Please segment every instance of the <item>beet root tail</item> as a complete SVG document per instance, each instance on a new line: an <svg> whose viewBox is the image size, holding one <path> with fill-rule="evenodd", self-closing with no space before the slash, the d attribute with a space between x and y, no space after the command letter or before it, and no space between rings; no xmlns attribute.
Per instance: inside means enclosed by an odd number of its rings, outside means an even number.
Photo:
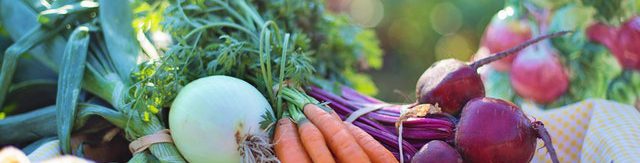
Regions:
<svg viewBox="0 0 640 163"><path fill-rule="evenodd" d="M559 163L559 161L556 152L552 143L551 137L550 135L544 126L544 124L540 121L536 121L532 123L532 125L533 129L537 132L538 136L538 138L542 139L544 143L545 148L546 147L549 154L553 163Z"/></svg>

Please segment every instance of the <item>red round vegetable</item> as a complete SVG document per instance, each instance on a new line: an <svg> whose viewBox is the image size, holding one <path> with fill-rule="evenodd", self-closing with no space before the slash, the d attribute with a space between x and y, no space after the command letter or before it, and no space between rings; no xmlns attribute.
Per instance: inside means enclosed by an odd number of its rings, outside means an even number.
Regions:
<svg viewBox="0 0 640 163"><path fill-rule="evenodd" d="M457 126L457 131L455 136L456 146L465 161L470 162L529 162L532 158L536 149L536 144L537 138L542 138L545 143L553 161L557 163L557 157L553 148L550 137L540 121L533 122L515 105L509 102L497 99L487 98L477 98L468 102L462 111L460 120Z"/></svg>
<svg viewBox="0 0 640 163"><path fill-rule="evenodd" d="M549 42L536 46L525 49L521 53L516 59L510 72L510 79L512 86L517 93L524 98L533 100L537 103L545 104L553 102L567 91L569 83L568 75L557 57L557 52L553 50Z"/></svg>
<svg viewBox="0 0 640 163"><path fill-rule="evenodd" d="M495 16L491 22L487 27L483 36L481 40L481 46L487 48L491 54L506 50L510 48L514 47L532 38L531 31L529 23L527 21L519 19L511 18L513 15L510 16L504 17ZM507 71L511 68L511 64L517 55L517 54L506 57L491 64L496 70L501 71Z"/></svg>
<svg viewBox="0 0 640 163"><path fill-rule="evenodd" d="M527 41L517 46L489 57L478 60L470 64L467 64L461 61L453 59L446 59L435 63L422 74L417 83L416 87L416 91L418 103L422 104L426 103L439 106L443 112L453 115L458 115L464 104L471 99L485 96L484 87L480 76L477 72L478 68L486 64L493 62L517 52L530 45L545 39L562 35L569 31L562 31L538 37Z"/></svg>
<svg viewBox="0 0 640 163"><path fill-rule="evenodd" d="M453 115L457 115L464 104L470 99L478 97L484 97L485 93L484 86L480 77L477 73L475 69L464 63L458 60L452 59L445 59L435 63L423 73L418 82L417 88L418 102L421 103L426 103L435 104L442 108L442 111Z"/></svg>
<svg viewBox="0 0 640 163"><path fill-rule="evenodd" d="M617 34L617 46L616 50L611 50L621 64L626 68L628 68L636 70L640 70L640 17L634 17L623 24L623 25L620 29Z"/></svg>
<svg viewBox="0 0 640 163"><path fill-rule="evenodd" d="M617 59L622 66L629 69L640 70L640 45L640 22L640 16L636 16L628 20L618 28L606 25L602 23L597 23L590 26L587 30L587 35L590 40L600 43L608 47Z"/></svg>
<svg viewBox="0 0 640 163"><path fill-rule="evenodd" d="M412 159L410 163L426 163L430 162L437 163L461 163L463 162L462 158L458 152L452 147L448 144L443 141L437 140L433 140L423 146L415 155Z"/></svg>

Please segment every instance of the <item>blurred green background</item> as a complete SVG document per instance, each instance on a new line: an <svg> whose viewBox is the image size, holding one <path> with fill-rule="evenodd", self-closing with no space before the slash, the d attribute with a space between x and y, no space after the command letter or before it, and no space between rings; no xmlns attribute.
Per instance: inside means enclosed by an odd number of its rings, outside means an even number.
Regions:
<svg viewBox="0 0 640 163"><path fill-rule="evenodd" d="M382 3L384 15L378 22L375 28L381 41L381 46L384 50L384 67L378 70L367 70L380 90L375 97L391 102L415 102L415 84L420 75L436 60L447 58L455 58L468 61L472 54L478 49L479 41L486 25L488 24L494 14L504 7L504 1L500 0L353 0L352 3Z"/></svg>

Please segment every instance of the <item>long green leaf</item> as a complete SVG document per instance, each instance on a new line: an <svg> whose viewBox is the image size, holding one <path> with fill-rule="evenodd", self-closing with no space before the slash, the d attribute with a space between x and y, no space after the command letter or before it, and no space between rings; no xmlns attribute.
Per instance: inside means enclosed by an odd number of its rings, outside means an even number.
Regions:
<svg viewBox="0 0 640 163"><path fill-rule="evenodd" d="M26 113L7 117L4 119L0 120L0 145L5 144L16 144L28 142L46 137L55 136L58 128L56 126L55 120L57 116L56 107L54 105L45 107ZM122 128L126 125L127 118L120 113L112 109L93 104L82 103L78 105L78 112L74 126L75 131L85 126L91 117L98 116L116 126ZM90 126L93 128L101 128L107 126Z"/></svg>
<svg viewBox="0 0 640 163"><path fill-rule="evenodd" d="M76 126L84 126L89 119L89 117L95 116L99 116L106 120L117 127L121 128L125 128L127 119L119 112L113 109L98 105L85 103L80 103L82 104L78 104L78 115L76 115L75 127Z"/></svg>
<svg viewBox="0 0 640 163"><path fill-rule="evenodd" d="M0 0L0 22L13 39L17 40L28 34L29 31L40 26L37 20L37 13L31 8L19 0ZM45 42L32 48L29 52L35 59L42 63L47 67L57 72L59 68L67 41L59 34L55 34L57 35L44 41ZM114 85L117 85L122 82L108 74L102 73L89 73L85 75L85 81L83 87L88 91L110 102L114 101L112 97ZM63 24L55 27L58 28L66 28ZM49 32L53 34L58 33L57 29ZM70 18L66 18L65 21L74 17L76 15L71 15ZM2 94L2 90L0 90L0 94ZM97 54L100 55L107 55L105 54ZM61 1L56 1L57 3Z"/></svg>
<svg viewBox="0 0 640 163"><path fill-rule="evenodd" d="M37 12L40 12L48 9L51 8L51 4L49 2L41 0L12 0L15 1L21 1L25 3L31 8Z"/></svg>
<svg viewBox="0 0 640 163"><path fill-rule="evenodd" d="M89 28L85 26L80 26L75 29L69 38L68 43L65 49L62 63L59 75L56 104L58 113L57 118L58 136L60 141L62 152L69 155L71 152L70 138L74 123L78 98L81 89L82 79L83 78L89 40Z"/></svg>
<svg viewBox="0 0 640 163"><path fill-rule="evenodd" d="M57 56L53 56L53 61L46 56L47 53L51 53L56 54L60 48L52 48L59 45L58 37L51 39L55 34L64 28L63 26L57 27L54 29L46 29L38 25L35 19L36 15L33 10L20 1L4 0L0 0L0 21L3 25L4 29L10 34L13 39L18 40L6 50L2 62L2 66L0 74L0 107L4 102L5 98L16 69L18 58L27 51L33 48L32 52L34 51L41 55L32 55L37 59L49 67L55 69L54 63L56 62ZM49 44L32 48L47 39L56 40L53 44Z"/></svg>
<svg viewBox="0 0 640 163"><path fill-rule="evenodd" d="M47 30L37 27L32 30L26 35L20 39L5 51L5 55L3 57L2 66L0 74L0 107L3 103L8 90L17 66L16 64L20 56L37 44L50 37L54 34L52 31Z"/></svg>
<svg viewBox="0 0 640 163"><path fill-rule="evenodd" d="M0 0L0 22L6 31L15 42L23 37L38 26L39 28L39 24L37 21L37 13L26 4L19 0ZM29 54L49 68L57 72L58 68L57 65L59 65L66 42L64 38L59 33L59 31L65 28L65 25L61 24L52 29L48 29L50 34L55 34L56 36L46 39L43 44L40 44L32 48L29 52ZM69 21L66 18L65 21Z"/></svg>
<svg viewBox="0 0 640 163"><path fill-rule="evenodd" d="M91 1L81 1L69 5L65 5L61 7L46 10L41 12L38 16L38 22L39 22L43 25L48 27L52 27L56 25L66 16L72 14L86 14L91 11L95 11L98 7L98 3Z"/></svg>
<svg viewBox="0 0 640 163"><path fill-rule="evenodd" d="M100 0L99 14L99 18L102 29L109 54L121 78L125 83L129 83L130 73L135 69L136 61L139 51L139 46L135 39L135 34L132 25L132 10L128 0Z"/></svg>
<svg viewBox="0 0 640 163"><path fill-rule="evenodd" d="M44 137L53 136L55 135L56 131L55 123L53 123L53 119L55 119L55 106L50 106L40 109L31 112L13 116L6 117L5 119L0 120L0 141L0 145L5 144L13 144L22 143L39 139Z"/></svg>

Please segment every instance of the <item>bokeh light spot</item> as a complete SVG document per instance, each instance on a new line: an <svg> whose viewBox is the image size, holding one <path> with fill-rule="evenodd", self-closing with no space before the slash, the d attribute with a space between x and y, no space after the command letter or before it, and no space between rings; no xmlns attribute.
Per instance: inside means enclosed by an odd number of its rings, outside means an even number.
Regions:
<svg viewBox="0 0 640 163"><path fill-rule="evenodd" d="M514 13L514 9L510 6L507 7L501 10L497 13L498 18L500 19L504 19L508 17L513 15Z"/></svg>
<svg viewBox="0 0 640 163"><path fill-rule="evenodd" d="M350 5L349 14L353 22L358 25L364 27L374 27L378 25L382 19L384 14L384 6L380 0L353 0Z"/></svg>
<svg viewBox="0 0 640 163"><path fill-rule="evenodd" d="M387 34L391 41L390 42L392 46L409 51L414 51L424 45L425 34L423 29L421 29L418 23L409 19L402 18L397 20L393 21L393 23L389 26Z"/></svg>
<svg viewBox="0 0 640 163"><path fill-rule="evenodd" d="M463 35L457 34L449 34L440 38L437 42L435 47L436 59L440 59L453 58L461 60L468 60L473 52L472 47L470 43L469 38Z"/></svg>
<svg viewBox="0 0 640 163"><path fill-rule="evenodd" d="M443 2L434 6L432 11L430 15L432 28L440 34L447 34L455 32L462 26L462 18L463 16L459 9L453 4L449 2Z"/></svg>

